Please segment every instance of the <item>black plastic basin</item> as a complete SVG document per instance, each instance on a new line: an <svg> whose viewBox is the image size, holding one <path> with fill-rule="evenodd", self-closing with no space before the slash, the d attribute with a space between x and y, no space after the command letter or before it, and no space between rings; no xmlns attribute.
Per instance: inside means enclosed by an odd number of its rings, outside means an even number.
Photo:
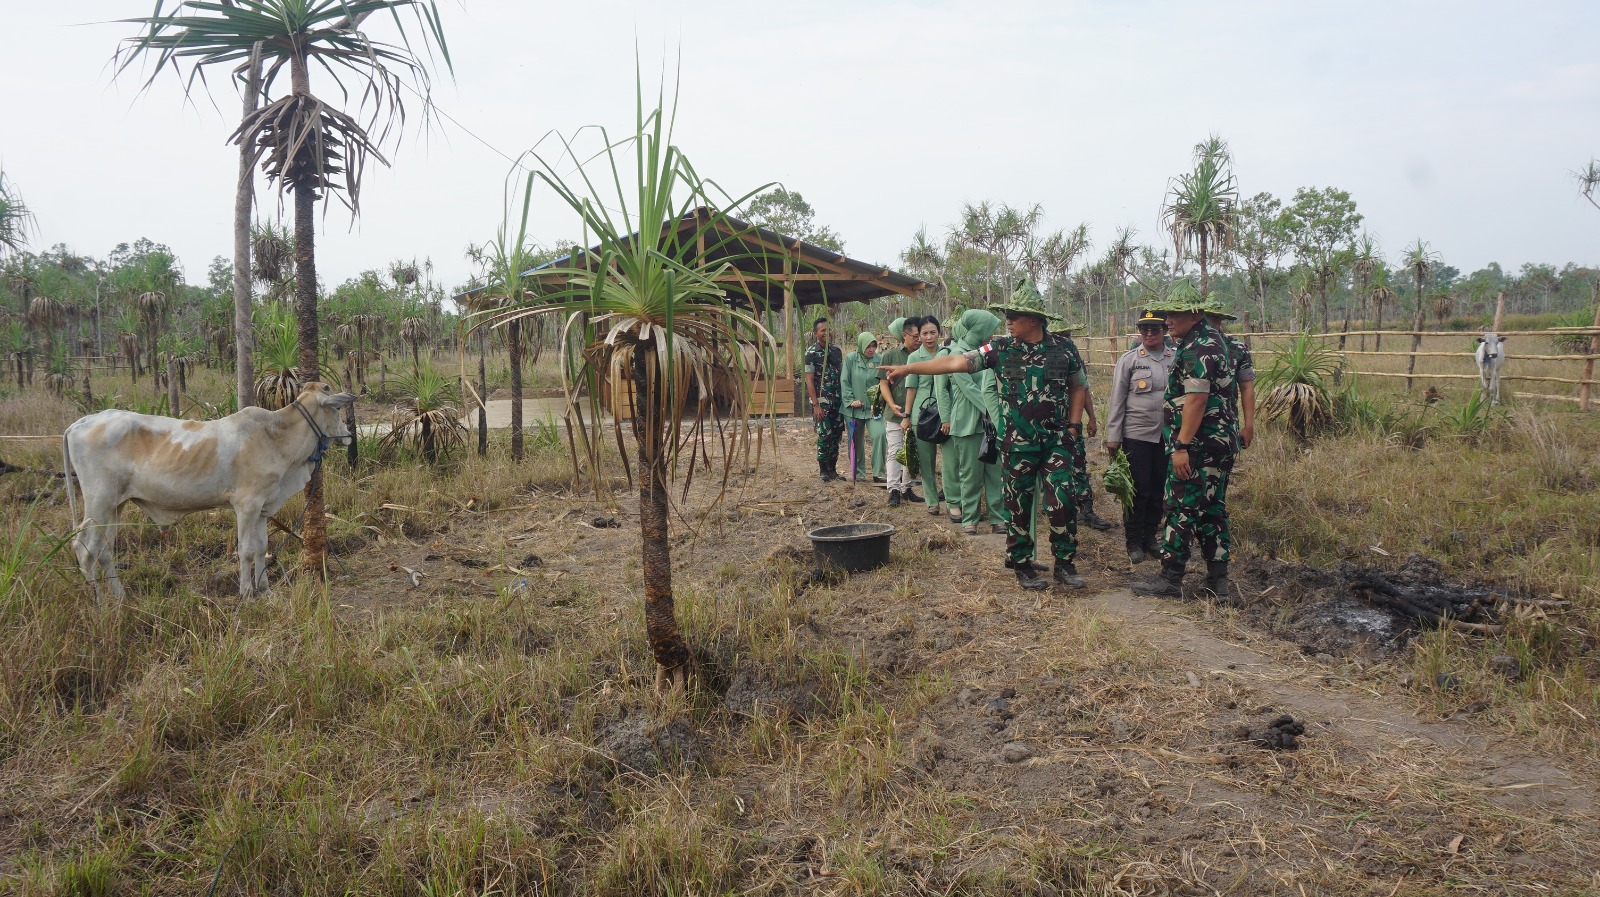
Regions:
<svg viewBox="0 0 1600 897"><path fill-rule="evenodd" d="M881 566L889 560L890 541L897 528L891 524L875 523L859 523L824 527L812 530L807 534L813 543L817 562L820 567L830 567L849 572L861 572Z"/></svg>

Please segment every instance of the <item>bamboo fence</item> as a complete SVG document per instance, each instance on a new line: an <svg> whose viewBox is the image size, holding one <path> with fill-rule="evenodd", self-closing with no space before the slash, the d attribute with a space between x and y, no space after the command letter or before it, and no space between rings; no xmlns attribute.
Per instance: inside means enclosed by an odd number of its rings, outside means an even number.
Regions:
<svg viewBox="0 0 1600 897"><path fill-rule="evenodd" d="M1408 389L1412 382L1449 381L1479 381L1474 348L1455 352L1424 348L1424 341L1449 340L1459 342L1475 339L1475 331L1405 330L1353 330L1306 334L1318 340L1340 340L1339 353L1346 357L1341 371L1361 377L1406 380ZM1513 346L1507 353L1500 378L1503 382L1554 384L1575 388L1575 395L1551 392L1516 392L1514 397L1577 403L1583 412L1595 408L1595 387L1600 385L1595 373L1595 361L1600 358L1600 312L1594 326L1504 331L1494 331L1502 337L1517 337L1519 344L1533 346L1540 339L1551 341L1561 338L1589 337L1588 352L1533 352L1518 354ZM1083 337L1086 364L1096 368L1109 368L1138 338L1137 333L1120 330L1115 315L1108 320L1109 337ZM1287 342L1303 334L1294 331L1240 332L1232 334L1251 348L1258 371L1266 368ZM1343 348L1353 338L1388 336L1415 338L1415 349L1394 350ZM1436 363L1427 369L1416 369L1417 359L1455 359L1459 364ZM1406 371L1384 370L1383 358L1405 363ZM1566 376L1550 369L1572 364L1574 376ZM1537 366L1539 371L1528 371L1527 366Z"/></svg>

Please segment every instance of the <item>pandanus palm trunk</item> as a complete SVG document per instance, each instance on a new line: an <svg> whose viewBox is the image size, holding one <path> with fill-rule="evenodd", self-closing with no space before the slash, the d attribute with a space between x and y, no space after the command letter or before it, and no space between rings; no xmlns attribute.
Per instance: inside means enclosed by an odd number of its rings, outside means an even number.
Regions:
<svg viewBox="0 0 1600 897"><path fill-rule="evenodd" d="M1416 302L1417 308L1407 366L1407 376L1405 382L1405 388L1408 393L1412 387L1412 378L1417 358L1416 354L1421 342L1421 332L1425 323L1425 315L1426 311L1422 299L1422 279L1420 275L1416 279Z"/></svg>
<svg viewBox="0 0 1600 897"><path fill-rule="evenodd" d="M239 408L255 406L253 357L254 343L251 312L250 219L253 202L254 177L250 141L241 139L240 162L234 212L234 254L233 277L236 387ZM261 68L259 55L252 55L244 92L243 115L246 119L257 111Z"/></svg>
<svg viewBox="0 0 1600 897"><path fill-rule="evenodd" d="M478 453L480 457L486 456L488 443L486 405L487 398L486 389L486 356L488 351L485 329L479 327L478 336L478 410L477 417Z"/></svg>
<svg viewBox="0 0 1600 897"><path fill-rule="evenodd" d="M509 370L511 397L511 453L513 461L521 461L524 455L523 416L522 351L520 329L520 322L513 320L507 326L507 335L509 342Z"/></svg>
<svg viewBox="0 0 1600 897"><path fill-rule="evenodd" d="M319 380L319 329L315 271L314 226L315 188L302 182L294 186L296 255L296 312L299 340L301 384ZM325 577L327 547L322 469L318 464L305 488L305 512L302 538L304 572L318 579Z"/></svg>
<svg viewBox="0 0 1600 897"><path fill-rule="evenodd" d="M676 620L672 586L666 483L665 420L661 419L661 404L654 392L657 384L665 383L660 376L654 343L638 343L634 353L634 380L637 399L633 422L638 454L644 612L648 642L658 666L656 679L658 686L669 682L674 685L686 684L690 654Z"/></svg>

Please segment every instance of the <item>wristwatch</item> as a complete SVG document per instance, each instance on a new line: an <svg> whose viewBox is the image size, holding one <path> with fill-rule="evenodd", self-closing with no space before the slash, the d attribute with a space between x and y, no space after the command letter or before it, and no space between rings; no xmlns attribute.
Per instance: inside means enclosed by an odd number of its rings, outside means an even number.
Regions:
<svg viewBox="0 0 1600 897"><path fill-rule="evenodd" d="M1186 443L1174 442L1174 451L1183 451L1187 452L1191 450L1193 443L1192 442Z"/></svg>

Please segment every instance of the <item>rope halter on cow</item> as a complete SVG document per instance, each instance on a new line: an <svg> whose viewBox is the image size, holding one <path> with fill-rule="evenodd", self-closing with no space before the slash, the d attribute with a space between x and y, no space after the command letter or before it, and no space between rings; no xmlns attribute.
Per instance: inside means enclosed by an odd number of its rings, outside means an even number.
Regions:
<svg viewBox="0 0 1600 897"><path fill-rule="evenodd" d="M340 444L349 445L355 439L353 435L330 437L324 433L311 416L297 400L293 405L311 428L316 435L318 440L314 453L307 459L307 463L320 463L331 443L337 439L350 440Z"/></svg>

